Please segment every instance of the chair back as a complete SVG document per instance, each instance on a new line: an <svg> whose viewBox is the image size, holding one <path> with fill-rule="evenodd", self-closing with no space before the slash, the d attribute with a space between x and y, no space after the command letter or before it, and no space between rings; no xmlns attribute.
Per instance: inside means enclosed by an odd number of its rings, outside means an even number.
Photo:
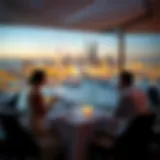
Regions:
<svg viewBox="0 0 160 160"><path fill-rule="evenodd" d="M154 114L150 114L152 115L145 115L139 116L133 120L130 124L128 128L124 134L124 136L128 137L129 139L134 136L135 137L136 135L136 138L140 138L140 140L145 139L147 138L150 133L151 135L152 129L152 128L154 121L156 117Z"/></svg>
<svg viewBox="0 0 160 160"><path fill-rule="evenodd" d="M142 115L134 119L130 124L128 128L124 134L118 139L116 144L115 147L117 159L119 159L119 156L122 155L126 157L127 157L127 159L133 159L137 158L141 156L145 156L147 152L147 150L150 144L153 137L153 133L152 128L156 116L152 114L150 115ZM123 157L123 159L126 159L126 158Z"/></svg>

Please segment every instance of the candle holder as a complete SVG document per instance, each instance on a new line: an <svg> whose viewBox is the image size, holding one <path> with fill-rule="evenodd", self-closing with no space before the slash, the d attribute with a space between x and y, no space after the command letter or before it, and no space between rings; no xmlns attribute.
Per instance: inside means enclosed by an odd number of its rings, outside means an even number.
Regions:
<svg viewBox="0 0 160 160"><path fill-rule="evenodd" d="M84 106L83 106L81 110L82 110L82 114L86 117L91 117L93 114L93 107L91 106L86 105Z"/></svg>

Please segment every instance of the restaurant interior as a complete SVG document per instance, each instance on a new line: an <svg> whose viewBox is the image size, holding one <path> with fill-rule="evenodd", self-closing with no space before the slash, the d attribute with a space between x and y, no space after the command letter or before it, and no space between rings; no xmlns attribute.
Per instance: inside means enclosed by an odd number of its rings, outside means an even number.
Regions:
<svg viewBox="0 0 160 160"><path fill-rule="evenodd" d="M160 160L160 47L160 27L160 0L79 0L0 0L0 33L4 39L9 32L1 32L1 28L13 27L32 28L36 31L55 29L62 34L79 34L95 36L95 39L85 43L87 55L83 54L69 56L63 55L62 50L67 53L67 48L57 49L57 54L50 54L48 59L38 55L35 59L34 54L23 54L20 62L15 59L12 54L8 54L10 57L5 58L4 49L0 34L0 59L3 63L0 67L0 159L5 160L122 160L130 160L134 159L149 160ZM117 107L119 104L119 99L123 97L118 87L119 81L119 77L123 72L132 70L133 75L135 75L136 83L145 94L144 95L149 97L146 101L149 114L138 116L132 120L127 117L120 118L115 116ZM128 60L129 54L127 54L127 41L128 35L132 37L136 36L143 37L147 36L156 37L156 42L157 46L150 40L147 44L154 48L158 48L151 66L146 63L145 65L139 61L133 62ZM113 37L116 43L115 52L115 57L110 56L106 57L97 57L96 53L98 45L96 42L101 35L103 39L108 36ZM46 88L42 88L45 95L44 100L46 104L51 103L50 107L43 105L42 97L38 90L47 78ZM141 98L137 92L138 104L143 107L143 98ZM9 59L12 64L19 65L16 69L9 67ZM35 111L34 106L41 115L45 114L42 119ZM33 132L33 126L42 133ZM43 50L42 44L38 44L39 50ZM150 91L144 85L151 85ZM127 104L131 104L126 101L125 105L127 110ZM148 47L144 42L143 48ZM64 37L66 45L68 39ZM12 40L13 46L17 43ZM8 70L3 68L5 63L5 68L9 68ZM49 107L44 111L45 106ZM72 38L72 42L77 40ZM43 132L41 128L43 123ZM58 36L54 38L58 40ZM17 42L21 45L21 41ZM136 49L136 45L132 50ZM156 101L156 105L152 104ZM21 90L25 88L24 92Z"/></svg>

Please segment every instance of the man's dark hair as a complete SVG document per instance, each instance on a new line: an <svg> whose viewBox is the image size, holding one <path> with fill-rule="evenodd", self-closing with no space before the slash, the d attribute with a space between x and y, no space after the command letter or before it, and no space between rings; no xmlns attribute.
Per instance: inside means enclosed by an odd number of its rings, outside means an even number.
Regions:
<svg viewBox="0 0 160 160"><path fill-rule="evenodd" d="M30 85L34 85L38 84L42 82L46 79L46 75L44 71L42 70L38 70L38 69L34 71L33 72L30 77L29 79L29 83Z"/></svg>
<svg viewBox="0 0 160 160"><path fill-rule="evenodd" d="M120 80L124 82L127 86L132 86L134 83L135 79L133 74L131 73L133 72L128 71L124 71L120 73Z"/></svg>

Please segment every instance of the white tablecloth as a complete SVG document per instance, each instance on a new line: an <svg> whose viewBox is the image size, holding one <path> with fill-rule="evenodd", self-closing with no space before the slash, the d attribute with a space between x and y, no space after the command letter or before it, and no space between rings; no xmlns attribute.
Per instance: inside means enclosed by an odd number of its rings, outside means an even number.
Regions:
<svg viewBox="0 0 160 160"><path fill-rule="evenodd" d="M76 109L72 110L68 110L58 111L54 110L50 112L46 119L46 127L49 128L53 128L51 127L58 129L66 148L68 151L68 160L84 160L86 155L87 147L89 144L90 139L92 134L95 129L103 129L116 135L117 134L119 133L119 127L122 128L122 124L120 121L113 118L111 113L106 113L102 110L95 110L92 117L88 118L82 117L84 116L80 114L80 111L77 107L77 111ZM126 124L125 126L123 122L123 131L125 127L126 129Z"/></svg>

